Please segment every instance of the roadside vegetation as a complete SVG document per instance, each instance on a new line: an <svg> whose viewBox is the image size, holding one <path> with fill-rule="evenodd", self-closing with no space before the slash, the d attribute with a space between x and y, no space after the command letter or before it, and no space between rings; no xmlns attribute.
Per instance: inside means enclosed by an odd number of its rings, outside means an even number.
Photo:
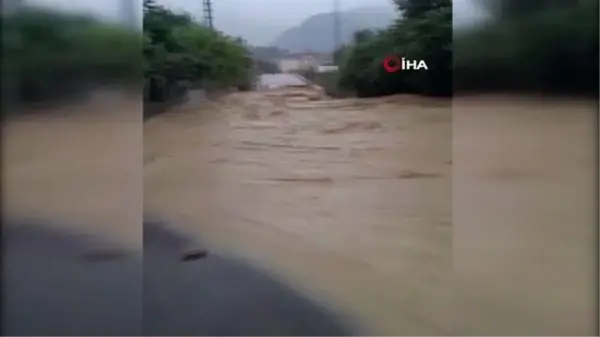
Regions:
<svg viewBox="0 0 600 337"><path fill-rule="evenodd" d="M2 94L5 103L21 104L61 100L84 94L93 86L115 83L128 83L139 82L141 75L141 41L139 33L119 26L103 23L86 16L69 14L34 8L24 8L18 11L3 14L2 23L3 48L2 53Z"/></svg>
<svg viewBox="0 0 600 337"><path fill-rule="evenodd" d="M598 63L599 57L598 0L530 0L526 1L510 0L486 0L481 2L491 15L491 19L481 25L468 29L456 30L454 42L455 47L454 58L454 85L457 92L507 91L539 94L598 95Z"/></svg>
<svg viewBox="0 0 600 337"><path fill-rule="evenodd" d="M399 93L413 93L426 95L445 96L452 94L452 0L431 0L427 1L411 0L394 0L398 15L394 23L386 29L376 31L370 30L360 31L355 34L353 43L342 48L338 53L341 63L338 81L340 88L350 91L359 96L378 96ZM412 60L425 60L430 71L408 71L393 73L387 73L381 64L387 55L394 55Z"/></svg>
<svg viewBox="0 0 600 337"><path fill-rule="evenodd" d="M392 25L382 30L356 32L353 42L336 51L335 57L340 63L339 73L315 74L315 80L335 95L351 93L360 96L377 96L399 93L409 93L438 96L448 96L455 92L507 91L598 95L598 0L483 0L479 2L491 16L481 25L452 30L452 0L394 0L398 17ZM134 30L81 15L36 8L25 8L15 12L4 13L2 18L3 58L2 92L4 102L42 102L63 99L83 94L96 86L117 83L143 85L145 102L150 103L174 102L183 97L190 88L201 87L210 91L233 87L249 89L256 74L276 71L276 65L259 55L276 52L248 47L244 41L201 26L185 14L174 13L150 0L143 0L144 18L143 29ZM393 54L412 60L425 60L430 71L409 71L387 74L382 67L383 58Z"/></svg>
<svg viewBox="0 0 600 337"><path fill-rule="evenodd" d="M411 93L436 96L448 96L453 92L516 92L598 95L598 0L592 0L483 0L477 3L483 6L490 18L481 24L460 29L452 28L452 0L395 0L398 17L393 25L383 30L357 32L353 42L339 50L341 65L335 86L325 87L330 91L349 91L359 96L378 96L399 93ZM425 60L430 71L406 71L387 74L382 67L383 58L392 54L412 60Z"/></svg>
<svg viewBox="0 0 600 337"><path fill-rule="evenodd" d="M84 95L94 88L108 85L123 84L143 87L145 103L167 105L182 99L190 88L203 88L209 91L236 87L243 90L250 88L254 74L271 64L254 64L248 47L241 39L228 36L195 23L189 15L175 13L157 4L152 0L145 0L143 4L144 18L143 27L136 30L83 15L38 8L27 7L4 14L2 19L3 59L2 91L5 102L10 101L14 104L59 101Z"/></svg>
<svg viewBox="0 0 600 337"><path fill-rule="evenodd" d="M217 90L232 87L237 87L241 89L247 89L251 86L253 64L251 56L243 40L227 36L219 32L195 23L189 15L175 13L157 4L152 0L144 0L144 44L143 48L144 58L145 100L152 102L162 102L176 99L192 87L200 87L209 90Z"/></svg>

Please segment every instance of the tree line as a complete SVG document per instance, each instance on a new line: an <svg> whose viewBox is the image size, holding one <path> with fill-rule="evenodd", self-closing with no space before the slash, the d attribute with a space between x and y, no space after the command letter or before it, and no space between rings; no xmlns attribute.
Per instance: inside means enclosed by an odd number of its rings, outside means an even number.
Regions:
<svg viewBox="0 0 600 337"><path fill-rule="evenodd" d="M139 33L114 25L102 23L90 17L56 12L51 10L26 7L9 13L4 13L2 18L3 28L1 33L3 42L2 59L2 89L3 99L21 103L50 101L82 94L92 86L118 82L135 82L140 80L142 61L140 52L141 44Z"/></svg>
<svg viewBox="0 0 600 337"><path fill-rule="evenodd" d="M340 64L340 72L337 80L340 87L360 96L378 96L399 93L410 93L440 96L450 96L453 89L452 76L452 0L395 0L394 4L398 14L397 19L387 29L358 31L355 35L353 43L341 48L335 55ZM388 74L383 66L383 60L391 55L412 60L425 60L429 71L402 71Z"/></svg>
<svg viewBox="0 0 600 337"><path fill-rule="evenodd" d="M352 43L335 52L335 59L340 63L340 71L331 82L359 96L376 96L399 93L448 96L455 92L517 91L598 95L598 0L480 0L491 17L483 23L466 29L452 29L452 0L394 0L397 18L387 29L357 32ZM80 94L92 87L112 83L143 84L145 102L167 102L182 96L191 87L203 87L209 90L234 87L249 89L256 73L276 71L275 65L266 61L254 60L258 51L247 46L244 41L207 28L195 22L189 15L172 12L150 0L145 0L143 29L134 30L79 14L61 13L45 9L26 8L2 14L3 65L2 84L3 101L33 102L52 100ZM429 71L385 72L381 62L390 54L427 62Z"/></svg>
<svg viewBox="0 0 600 337"><path fill-rule="evenodd" d="M203 26L193 21L189 15L175 13L157 4L152 0L144 0L143 45L144 63L145 97L147 101L167 101L187 90L191 87L202 87L206 89L217 89L235 86L241 89L246 89L251 86L253 62L247 46L242 39L231 37Z"/></svg>
<svg viewBox="0 0 600 337"><path fill-rule="evenodd" d="M476 27L456 31L454 38L454 88L456 92L508 91L541 94L559 94L592 96L598 97L598 63L599 57L598 0L486 0L481 3L490 15L490 20Z"/></svg>

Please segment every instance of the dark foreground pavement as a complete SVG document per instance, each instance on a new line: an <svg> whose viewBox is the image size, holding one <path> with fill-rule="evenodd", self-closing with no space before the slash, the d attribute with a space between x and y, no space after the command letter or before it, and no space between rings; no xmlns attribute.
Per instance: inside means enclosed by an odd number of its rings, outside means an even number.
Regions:
<svg viewBox="0 0 600 337"><path fill-rule="evenodd" d="M186 262L181 261L181 254L185 248L194 246L194 242L175 232L161 222L145 222L144 227L144 255L119 249L83 236L57 230L43 224L29 222L16 224L3 224L3 288L2 319L3 335L351 335L354 331L343 325L339 317L295 292L269 275L243 262L213 254L204 259Z"/></svg>

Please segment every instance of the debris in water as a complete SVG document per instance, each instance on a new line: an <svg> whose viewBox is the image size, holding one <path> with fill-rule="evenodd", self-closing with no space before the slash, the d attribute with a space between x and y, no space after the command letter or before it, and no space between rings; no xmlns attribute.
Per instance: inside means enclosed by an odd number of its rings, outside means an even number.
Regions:
<svg viewBox="0 0 600 337"><path fill-rule="evenodd" d="M201 259L208 257L208 251L204 249L201 249L197 250L193 250L185 252L181 259L182 261L186 262Z"/></svg>
<svg viewBox="0 0 600 337"><path fill-rule="evenodd" d="M433 178L441 176L439 175L441 174L431 173L427 173L419 172L408 170L406 170L397 175L397 178L402 179L410 179L429 178Z"/></svg>

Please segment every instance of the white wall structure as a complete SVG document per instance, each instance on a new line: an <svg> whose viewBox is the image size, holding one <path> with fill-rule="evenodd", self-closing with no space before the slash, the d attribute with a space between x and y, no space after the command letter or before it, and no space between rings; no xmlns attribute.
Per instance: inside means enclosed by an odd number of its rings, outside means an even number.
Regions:
<svg viewBox="0 0 600 337"><path fill-rule="evenodd" d="M279 70L283 73L288 73L296 71L300 69L301 67L301 61L297 59L280 59L278 62Z"/></svg>
<svg viewBox="0 0 600 337"><path fill-rule="evenodd" d="M320 65L322 66L318 66L317 71L318 73L322 73L333 72L338 71L338 66L330 65Z"/></svg>
<svg viewBox="0 0 600 337"><path fill-rule="evenodd" d="M307 70L314 69L316 72L320 64L314 56L310 55L300 55L302 56L292 57L278 60L278 65L281 72L286 73L294 72L303 70Z"/></svg>

